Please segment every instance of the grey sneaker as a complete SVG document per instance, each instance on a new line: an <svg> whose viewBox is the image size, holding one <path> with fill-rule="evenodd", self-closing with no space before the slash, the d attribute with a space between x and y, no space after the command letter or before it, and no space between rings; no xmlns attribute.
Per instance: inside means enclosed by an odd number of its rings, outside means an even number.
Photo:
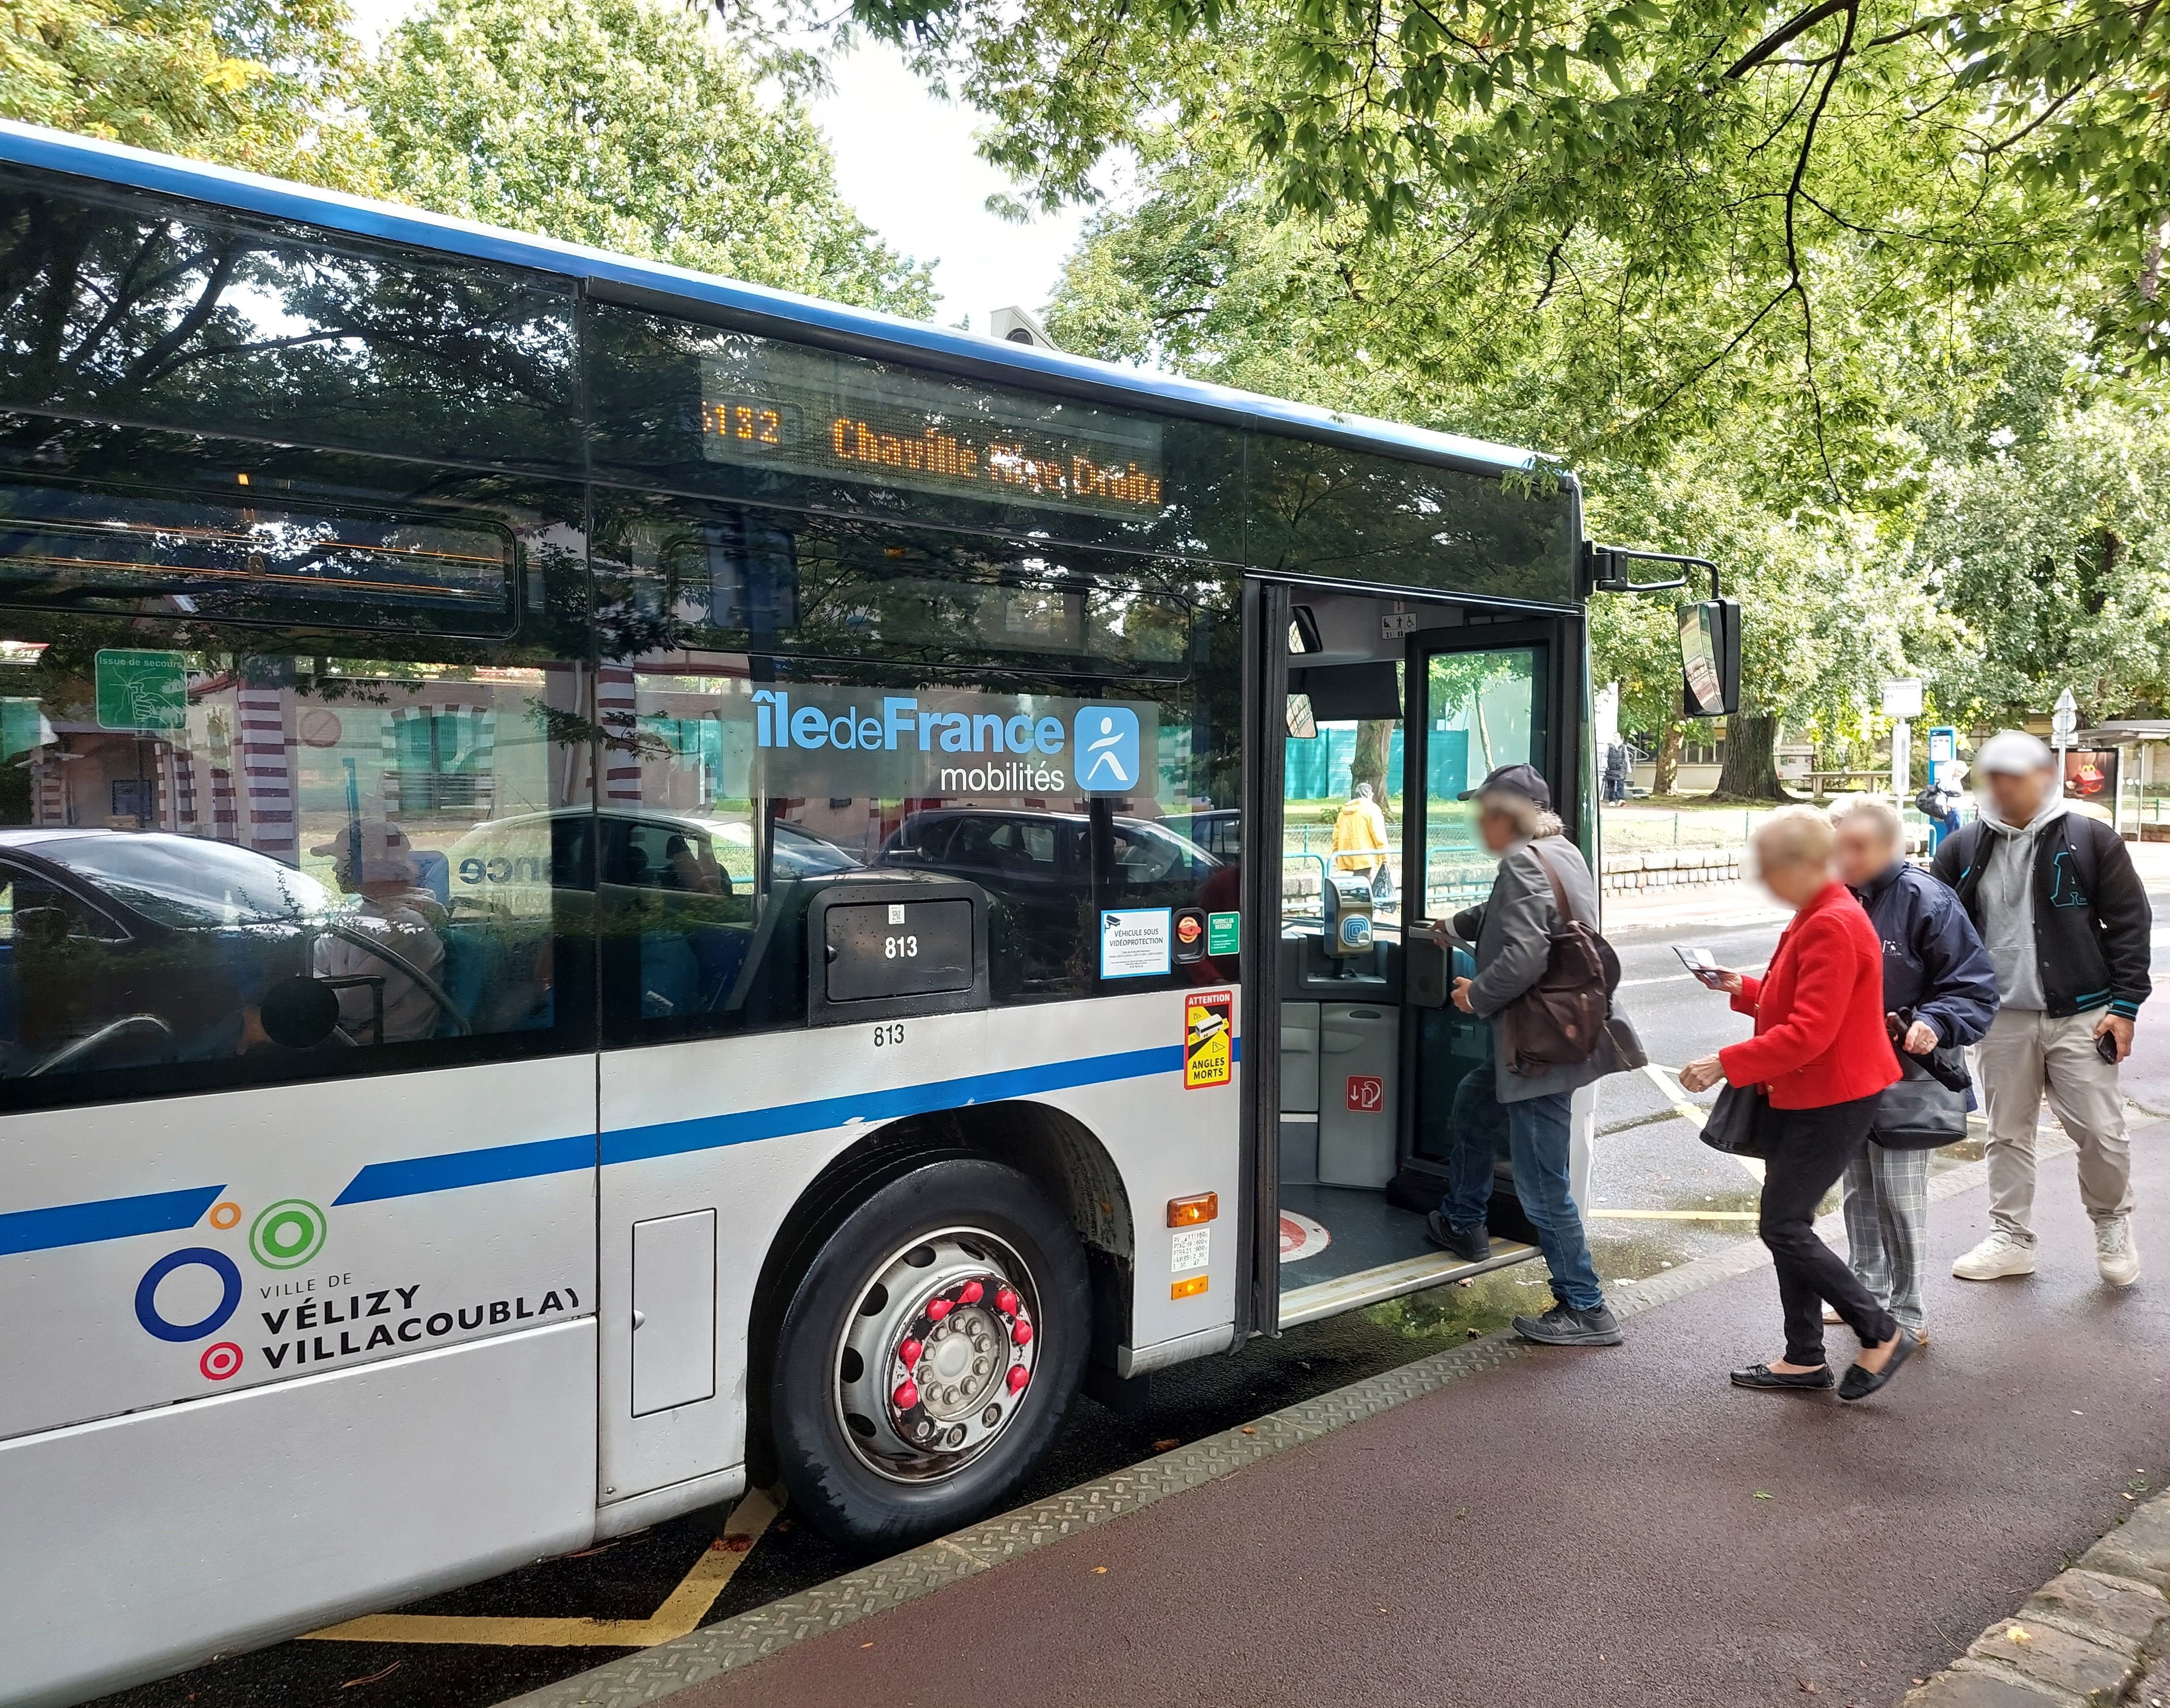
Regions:
<svg viewBox="0 0 2170 1708"><path fill-rule="evenodd" d="M1488 1262L1492 1252L1486 1228L1460 1229L1447 1222L1442 1212L1435 1209L1428 1214L1426 1225L1428 1236L1432 1243L1471 1262Z"/></svg>
<svg viewBox="0 0 2170 1708"><path fill-rule="evenodd" d="M1614 1346L1622 1343L1623 1335L1611 1311L1602 1306L1589 1310L1578 1310L1557 1303L1540 1318L1521 1316L1513 1318L1513 1327L1522 1338L1541 1344L1563 1346Z"/></svg>
<svg viewBox="0 0 2170 1708"><path fill-rule="evenodd" d="M2095 1224L2098 1271L2104 1283L2118 1289L2132 1286L2140 1274L2140 1261L2127 1216L2106 1217Z"/></svg>

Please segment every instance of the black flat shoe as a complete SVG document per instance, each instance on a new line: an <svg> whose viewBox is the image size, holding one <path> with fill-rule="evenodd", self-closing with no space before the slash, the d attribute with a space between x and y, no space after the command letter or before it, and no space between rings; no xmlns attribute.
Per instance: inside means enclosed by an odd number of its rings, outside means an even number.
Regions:
<svg viewBox="0 0 2170 1708"><path fill-rule="evenodd" d="M1734 1385L1749 1389L1816 1390L1827 1390L1833 1386L1833 1377L1827 1365L1804 1372L1775 1372L1765 1363L1732 1370L1729 1380Z"/></svg>
<svg viewBox="0 0 2170 1708"><path fill-rule="evenodd" d="M1837 1390L1842 1401L1857 1401L1871 1396L1884 1386L1921 1343L1912 1333L1903 1329L1898 1330L1897 1342L1880 1370L1870 1373L1857 1363L1847 1371Z"/></svg>

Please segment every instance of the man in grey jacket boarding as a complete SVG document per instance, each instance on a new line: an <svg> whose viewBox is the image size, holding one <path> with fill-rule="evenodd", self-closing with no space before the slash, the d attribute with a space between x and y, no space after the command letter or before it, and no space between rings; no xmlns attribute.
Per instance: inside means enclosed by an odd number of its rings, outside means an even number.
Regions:
<svg viewBox="0 0 2170 1708"><path fill-rule="evenodd" d="M1427 1221L1433 1242L1474 1262L1491 1254L1485 1216L1493 1182L1496 1138L1505 1125L1516 1193L1548 1266L1556 1304L1541 1317L1517 1316L1513 1326L1523 1337L1549 1345L1618 1345L1622 1334L1603 1296L1569 1179L1572 1094L1613 1069L1615 1059L1603 1046L1585 1062L1521 1075L1510 1070L1495 1022L1490 1084L1473 1075L1456 1093L1447 1193ZM1544 777L1530 765L1499 767L1462 798L1478 803L1478 834L1499 862L1488 901L1432 928L1442 947L1452 937L1473 946L1476 977L1455 979L1451 1001L1464 1012L1489 1019L1536 984L1547 968L1553 931L1564 927L1555 900L1554 876L1574 916L1595 926L1596 887L1581 851L1564 836Z"/></svg>

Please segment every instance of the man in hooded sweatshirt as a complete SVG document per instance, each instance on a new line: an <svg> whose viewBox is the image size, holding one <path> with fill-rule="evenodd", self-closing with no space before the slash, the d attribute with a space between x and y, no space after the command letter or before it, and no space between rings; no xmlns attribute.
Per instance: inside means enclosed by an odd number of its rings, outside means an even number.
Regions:
<svg viewBox="0 0 2170 1708"><path fill-rule="evenodd" d="M1992 1232L1954 1264L1956 1277L1983 1281L2033 1273L2038 1242L2032 1224L2037 1121L2043 1094L2078 1150L2078 1186L2095 1230L2098 1273L2113 1288L2132 1285L2141 1267L2132 1234L2130 1156L2117 1066L2130 1052L2137 1011L2151 990L2150 904L2123 841L2108 824L2069 809L2058 788L2054 755L2037 737L2007 729L1983 744L1973 765L1985 787L1980 819L1942 841L1932 871L1956 891L1991 955L2002 1005L1976 1052L1989 1127L1987 1153Z"/></svg>

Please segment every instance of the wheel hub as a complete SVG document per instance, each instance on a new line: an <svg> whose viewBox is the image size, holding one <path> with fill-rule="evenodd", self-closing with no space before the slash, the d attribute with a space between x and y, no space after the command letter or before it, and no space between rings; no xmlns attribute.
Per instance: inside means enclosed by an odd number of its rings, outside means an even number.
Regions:
<svg viewBox="0 0 2170 1708"><path fill-rule="evenodd" d="M863 1460L885 1476L921 1482L954 1474L989 1447L1013 1417L1031 1380L1038 1351L1037 1294L1029 1270L1008 1246L981 1230L959 1228L931 1236L895 1253L872 1273L839 1345L837 1401L847 1438Z"/></svg>

